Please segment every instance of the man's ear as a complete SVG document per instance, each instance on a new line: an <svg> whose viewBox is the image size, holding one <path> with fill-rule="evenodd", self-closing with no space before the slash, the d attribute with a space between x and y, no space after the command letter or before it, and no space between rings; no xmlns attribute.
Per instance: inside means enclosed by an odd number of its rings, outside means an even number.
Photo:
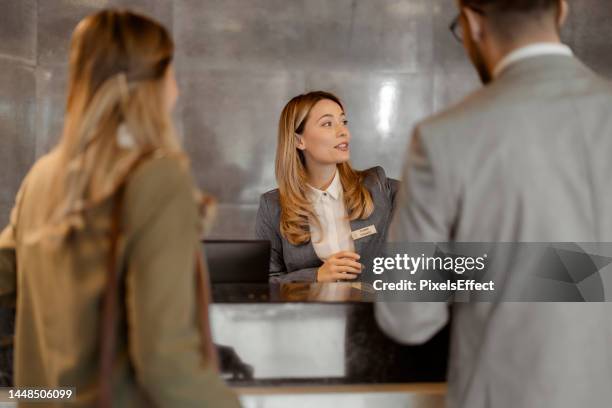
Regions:
<svg viewBox="0 0 612 408"><path fill-rule="evenodd" d="M557 19L557 24L559 28L563 27L568 17L569 13L569 5L567 1L565 0L559 0L559 3Z"/></svg>
<svg viewBox="0 0 612 408"><path fill-rule="evenodd" d="M465 35L469 35L472 40L477 43L480 43L483 37L483 23L484 25L483 17L481 14L467 7L463 7L462 12L468 25Z"/></svg>
<svg viewBox="0 0 612 408"><path fill-rule="evenodd" d="M302 136L296 133L295 132L296 142L296 147L300 150L305 150L306 147Z"/></svg>

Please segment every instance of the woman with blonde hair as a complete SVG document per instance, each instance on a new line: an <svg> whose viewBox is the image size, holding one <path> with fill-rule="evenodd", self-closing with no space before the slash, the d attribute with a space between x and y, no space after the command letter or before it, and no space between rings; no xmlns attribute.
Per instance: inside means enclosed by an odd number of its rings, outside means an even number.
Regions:
<svg viewBox="0 0 612 408"><path fill-rule="evenodd" d="M37 161L23 182L8 226L0 236L0 296L17 292L15 350L15 386L35 388L76 387L72 402L80 406L123 406L238 407L238 401L218 377L208 322L206 274L198 260L200 219L187 159L172 130L171 111L178 95L172 65L173 43L166 29L153 20L127 11L105 10L83 19L73 34L70 53L70 75L65 123L61 141L50 153Z"/></svg>
<svg viewBox="0 0 612 408"><path fill-rule="evenodd" d="M272 250L270 265L271 281L290 282L324 282L349 281L358 279L384 241L391 215L398 182L387 177L381 166L362 171L355 171L349 163L351 140L344 108L339 98L330 93L317 91L294 97L283 109L279 123L276 159L276 175L278 188L262 195L256 222L256 234L258 238L270 241Z"/></svg>

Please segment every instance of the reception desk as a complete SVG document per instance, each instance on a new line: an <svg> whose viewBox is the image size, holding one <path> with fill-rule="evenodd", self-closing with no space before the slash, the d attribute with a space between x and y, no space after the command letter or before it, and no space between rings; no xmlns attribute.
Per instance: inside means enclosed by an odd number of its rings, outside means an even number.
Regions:
<svg viewBox="0 0 612 408"><path fill-rule="evenodd" d="M448 328L443 330L429 342L420 346L403 346L387 338L378 328L374 319L372 303L367 291L358 285L347 283L328 284L242 285L213 285L213 304L211 308L211 323L214 340L218 347L223 378L238 392L245 408L307 407L330 408L379 406L387 408L433 408L443 407L445 391L445 378L448 349ZM1 372L7 372L7 348L14 328L9 317L11 310L5 307L1 311L4 323L1 336L3 353Z"/></svg>
<svg viewBox="0 0 612 408"><path fill-rule="evenodd" d="M219 346L223 375L228 383L239 392L246 407L328 407L356 407L377 405L387 407L442 407L445 393L445 378L448 349L448 327L442 331L429 342L420 346L403 346L387 338L377 327L368 293L358 285L347 283L331 284L239 285L218 285L213 287L214 304L211 309L214 340Z"/></svg>

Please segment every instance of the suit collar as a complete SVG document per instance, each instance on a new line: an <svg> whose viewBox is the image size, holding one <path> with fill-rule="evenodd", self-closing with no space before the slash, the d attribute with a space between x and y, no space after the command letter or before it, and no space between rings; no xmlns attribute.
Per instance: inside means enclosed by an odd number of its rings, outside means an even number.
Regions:
<svg viewBox="0 0 612 408"><path fill-rule="evenodd" d="M592 71L583 64L575 57L564 55L540 55L518 61L509 66L500 73L499 77L494 80L490 85L494 85L503 82L510 82L527 80L532 81L542 81L553 78L559 79L570 78L592 74Z"/></svg>
<svg viewBox="0 0 612 408"><path fill-rule="evenodd" d="M521 61L531 58L549 55L558 55L572 57L574 52L566 45L559 43L534 43L517 49L506 55L497 65L494 70L493 76L496 78L506 69L512 65Z"/></svg>

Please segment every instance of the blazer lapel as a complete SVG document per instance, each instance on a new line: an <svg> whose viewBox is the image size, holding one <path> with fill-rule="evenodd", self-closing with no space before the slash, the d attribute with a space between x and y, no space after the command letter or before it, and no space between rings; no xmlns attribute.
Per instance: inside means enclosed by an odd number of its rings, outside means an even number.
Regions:
<svg viewBox="0 0 612 408"><path fill-rule="evenodd" d="M309 241L302 245L295 247L299 252L299 254L303 262L305 261L310 263L311 262L315 263L320 260L314 249L312 238Z"/></svg>
<svg viewBox="0 0 612 408"><path fill-rule="evenodd" d="M313 259L320 260L314 249L314 247L312 241L313 240L309 240L305 245L303 249L304 249L304 255L306 259Z"/></svg>

